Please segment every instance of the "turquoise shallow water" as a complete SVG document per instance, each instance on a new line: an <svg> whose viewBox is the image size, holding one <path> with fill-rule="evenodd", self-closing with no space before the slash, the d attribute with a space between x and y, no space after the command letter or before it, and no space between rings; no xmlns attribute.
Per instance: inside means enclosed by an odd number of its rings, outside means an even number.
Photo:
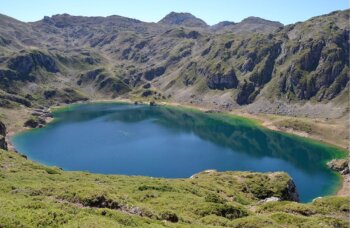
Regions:
<svg viewBox="0 0 350 228"><path fill-rule="evenodd" d="M229 117L219 114L207 114L191 110L159 106L102 103L94 104L75 105L54 113L56 120L43 128L27 131L17 135L12 140L16 149L27 155L31 159L49 165L59 166L66 170L78 170L96 173L111 174L141 175L172 178L188 177L195 173L208 169L215 169L219 171L226 171L231 170L268 172L273 171L284 171L291 175L296 184L302 201L309 201L316 197L332 193L339 184L339 177L324 166L327 160L344 155L342 151L335 148L298 137L272 131L259 127L251 121L241 118Z"/></svg>

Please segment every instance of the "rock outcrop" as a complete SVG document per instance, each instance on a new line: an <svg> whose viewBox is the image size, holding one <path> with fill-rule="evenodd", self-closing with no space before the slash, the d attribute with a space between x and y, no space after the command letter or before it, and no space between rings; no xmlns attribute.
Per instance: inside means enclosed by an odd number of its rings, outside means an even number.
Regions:
<svg viewBox="0 0 350 228"><path fill-rule="evenodd" d="M240 90L237 95L236 101L239 105L243 105L252 103L257 95L259 94L259 90L258 89L256 90L254 83L250 82L248 82L245 80L243 85L241 86Z"/></svg>
<svg viewBox="0 0 350 228"><path fill-rule="evenodd" d="M287 183L287 184L286 188L282 191L282 195L281 200L285 200L299 202L299 195L297 191L297 188L293 180L291 178Z"/></svg>
<svg viewBox="0 0 350 228"><path fill-rule="evenodd" d="M350 174L349 159L333 159L327 163L327 166L331 169L338 172L343 175Z"/></svg>
<svg viewBox="0 0 350 228"><path fill-rule="evenodd" d="M6 128L5 124L0 121L0 149L7 150L8 148L8 146L6 140Z"/></svg>
<svg viewBox="0 0 350 228"><path fill-rule="evenodd" d="M228 89L237 88L238 84L238 80L236 76L235 71L232 69L226 74L220 72L208 77L207 82L208 87L211 89L220 89L218 90Z"/></svg>
<svg viewBox="0 0 350 228"><path fill-rule="evenodd" d="M40 117L35 116L29 119L24 123L24 127L35 128L39 128L43 127L46 123L45 119Z"/></svg>

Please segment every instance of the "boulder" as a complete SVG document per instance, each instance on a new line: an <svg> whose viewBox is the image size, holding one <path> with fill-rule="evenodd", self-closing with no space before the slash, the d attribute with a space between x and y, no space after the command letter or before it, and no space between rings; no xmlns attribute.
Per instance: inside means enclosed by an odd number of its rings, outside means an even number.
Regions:
<svg viewBox="0 0 350 228"><path fill-rule="evenodd" d="M259 200L259 204L264 203L272 202L281 201L281 199L277 197L269 197L267 198L260 201Z"/></svg>

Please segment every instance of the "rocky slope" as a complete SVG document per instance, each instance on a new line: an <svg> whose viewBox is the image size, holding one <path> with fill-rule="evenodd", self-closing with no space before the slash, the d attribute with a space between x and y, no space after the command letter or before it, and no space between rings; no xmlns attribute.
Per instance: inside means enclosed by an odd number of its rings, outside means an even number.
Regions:
<svg viewBox="0 0 350 228"><path fill-rule="evenodd" d="M171 13L157 23L148 23L118 16L100 17L85 17L64 15L55 15L33 23L24 23L3 15L0 17L0 106L11 107L18 105L31 106L73 102L90 98L141 97L199 104L222 109L244 108L252 112L260 112L296 115L303 113L321 117L339 117L347 113L347 93L349 89L349 23L349 10L336 12L313 18L307 21L285 26L279 23L253 17L248 18L238 23L224 22L214 26L209 26L201 20L188 13Z"/></svg>

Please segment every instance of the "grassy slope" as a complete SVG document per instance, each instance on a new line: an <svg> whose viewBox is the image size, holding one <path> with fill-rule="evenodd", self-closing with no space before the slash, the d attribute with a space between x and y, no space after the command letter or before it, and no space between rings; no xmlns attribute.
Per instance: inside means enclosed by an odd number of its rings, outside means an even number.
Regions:
<svg viewBox="0 0 350 228"><path fill-rule="evenodd" d="M248 115L247 117L254 118L260 120L265 127L275 130L286 132L313 139L330 144L331 144L344 149L349 150L349 135L348 131L349 127L349 122L346 118L336 119L323 119L319 118L297 117L282 115L264 114Z"/></svg>
<svg viewBox="0 0 350 228"><path fill-rule="evenodd" d="M81 172L68 172L34 163L13 152L0 151L0 226L9 227L61 226L74 227L107 227L130 226L145 227L168 226L172 227L191 226L202 227L206 225L237 227L248 226L253 227L262 226L278 227L282 226L341 227L348 227L347 218L349 210L349 198L341 197L326 197L309 204L303 204L292 202L275 202L259 204L260 199L267 195L280 197L289 179L285 173L274 173L264 174L243 172L201 173L190 179L164 179L144 177L134 177L118 175L100 175Z"/></svg>

